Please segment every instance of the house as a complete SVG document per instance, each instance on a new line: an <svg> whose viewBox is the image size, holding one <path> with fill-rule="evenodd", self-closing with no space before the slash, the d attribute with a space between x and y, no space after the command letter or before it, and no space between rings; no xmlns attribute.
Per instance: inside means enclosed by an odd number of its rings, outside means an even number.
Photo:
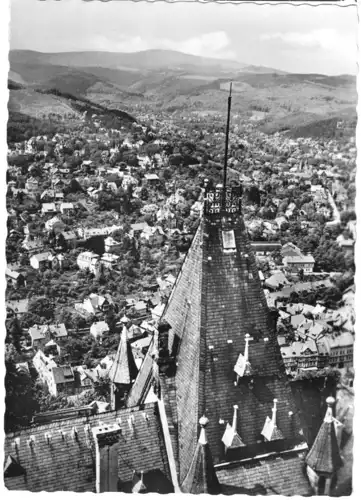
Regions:
<svg viewBox="0 0 361 500"><path fill-rule="evenodd" d="M53 256L51 252L42 252L44 253L36 254L30 257L30 264L34 269L41 270L49 266L49 258Z"/></svg>
<svg viewBox="0 0 361 500"><path fill-rule="evenodd" d="M148 173L144 175L146 183L153 185L154 185L160 182L158 181L160 180L158 175L154 173Z"/></svg>
<svg viewBox="0 0 361 500"><path fill-rule="evenodd" d="M115 239L110 236L109 236L104 240L105 250L106 253L117 254L121 251L122 244L121 243L116 241Z"/></svg>
<svg viewBox="0 0 361 500"><path fill-rule="evenodd" d="M42 251L44 248L44 241L42 237L33 238L29 235L27 235L21 245L21 247L28 251L30 253Z"/></svg>
<svg viewBox="0 0 361 500"><path fill-rule="evenodd" d="M94 387L94 377L89 373L88 372L87 368L82 366L78 366L73 368L74 377L75 385L75 392L78 393L82 392L86 390L91 389Z"/></svg>
<svg viewBox="0 0 361 500"><path fill-rule="evenodd" d="M41 213L44 215L53 214L55 214L57 211L55 203L42 203Z"/></svg>
<svg viewBox="0 0 361 500"><path fill-rule="evenodd" d="M72 203L61 203L60 205L60 209L61 213L67 215L71 214L74 210L74 204Z"/></svg>
<svg viewBox="0 0 361 500"><path fill-rule="evenodd" d="M26 181L25 185L25 189L30 193L34 193L38 191L39 187L39 183L38 179L31 177Z"/></svg>
<svg viewBox="0 0 361 500"><path fill-rule="evenodd" d="M290 242L285 244L284 244L281 249L281 255L283 258L289 256L302 256L302 252L301 251L297 246Z"/></svg>
<svg viewBox="0 0 361 500"><path fill-rule="evenodd" d="M165 304L160 303L151 311L152 317L152 319L155 321L159 321L159 320L161 317L165 308Z"/></svg>
<svg viewBox="0 0 361 500"><path fill-rule="evenodd" d="M41 193L40 198L43 203L47 203L52 202L55 198L55 191L51 189L47 189Z"/></svg>
<svg viewBox="0 0 361 500"><path fill-rule="evenodd" d="M75 304L75 309L82 313L95 315L98 312L105 313L116 306L110 296L103 296L93 293L88 296L89 297L79 304Z"/></svg>
<svg viewBox="0 0 361 500"><path fill-rule="evenodd" d="M150 227L146 222L141 222L143 223L136 223L131 225L130 237L135 237L135 238L140 236L143 231L147 231Z"/></svg>
<svg viewBox="0 0 361 500"><path fill-rule="evenodd" d="M55 233L59 232L63 232L65 226L64 224L58 216L56 216L51 219L47 221L46 220L45 227L48 232L54 231Z"/></svg>
<svg viewBox="0 0 361 500"><path fill-rule="evenodd" d="M9 313L13 315L20 316L28 312L29 300L30 299L23 299L19 300L12 300L6 301L6 308Z"/></svg>
<svg viewBox="0 0 361 500"><path fill-rule="evenodd" d="M140 238L146 241L151 245L161 245L166 240L166 236L162 228L159 226L151 227L149 226L143 230L140 236Z"/></svg>
<svg viewBox="0 0 361 500"><path fill-rule="evenodd" d="M176 277L173 274L169 273L168 274L164 276L164 278L165 282L169 284L172 288L173 287L176 281Z"/></svg>
<svg viewBox="0 0 361 500"><path fill-rule="evenodd" d="M304 315L302 314L296 314L291 317L291 324L293 328L298 328L306 319Z"/></svg>
<svg viewBox="0 0 361 500"><path fill-rule="evenodd" d="M65 232L61 233L68 248L75 248L77 240L78 239L76 234L75 231L67 231L69 232Z"/></svg>
<svg viewBox="0 0 361 500"><path fill-rule="evenodd" d="M62 269L63 265L64 257L61 253L59 253L55 255L50 255L48 259L50 267L56 270Z"/></svg>
<svg viewBox="0 0 361 500"><path fill-rule="evenodd" d="M143 315L146 314L147 310L147 306L145 302L143 301L139 301L134 304L134 309L139 315Z"/></svg>
<svg viewBox="0 0 361 500"><path fill-rule="evenodd" d="M103 253L103 254L101 257L100 261L103 266L109 269L111 269L116 265L119 260L119 255L112 254L108 253Z"/></svg>
<svg viewBox="0 0 361 500"><path fill-rule="evenodd" d="M109 332L110 330L108 324L104 321L99 321L101 322L96 322L91 325L90 330L90 334L96 339L100 338L100 342L103 335L104 334Z"/></svg>
<svg viewBox="0 0 361 500"><path fill-rule="evenodd" d="M277 290L282 289L284 285L288 285L290 284L286 277L281 271L277 271L268 278L265 281L265 286L271 289L272 290Z"/></svg>
<svg viewBox="0 0 361 500"><path fill-rule="evenodd" d="M64 198L64 193L62 191L59 191L55 192L55 201L58 202L62 202Z"/></svg>
<svg viewBox="0 0 361 500"><path fill-rule="evenodd" d="M29 328L28 332L31 338L31 344L33 348L37 349L42 348L52 339L61 340L67 337L68 333L66 328L64 324L44 325L35 325Z"/></svg>
<svg viewBox="0 0 361 500"><path fill-rule="evenodd" d="M315 341L310 339L305 342L295 341L290 346L284 345L280 348L282 358L287 373L295 373L304 370L318 370L318 349Z"/></svg>
<svg viewBox="0 0 361 500"><path fill-rule="evenodd" d="M347 367L353 367L353 361L354 337L352 333L348 332L344 332L337 336L333 335L326 336L322 339L324 344L325 344L329 354L329 364L334 367L342 368Z"/></svg>
<svg viewBox="0 0 361 500"><path fill-rule="evenodd" d="M38 374L41 381L48 386L50 394L56 393L56 387L54 387L54 381L52 373L52 369L58 367L52 356L46 356L42 350L38 350L34 357L32 361L34 367Z"/></svg>
<svg viewBox="0 0 361 500"><path fill-rule="evenodd" d="M77 258L77 264L80 269L84 270L88 269L91 273L96 274L99 268L99 255L94 253L94 252L89 251L85 251L85 252L80 253Z"/></svg>
<svg viewBox="0 0 361 500"><path fill-rule="evenodd" d="M14 287L18 288L23 286L27 283L25 281L25 277L23 274L16 271L10 270L12 269L7 268L5 272L7 282L12 284Z"/></svg>
<svg viewBox="0 0 361 500"><path fill-rule="evenodd" d="M288 256L284 257L282 261L285 268L289 269L290 274L297 274L302 271L306 274L312 274L315 261L311 254L304 256Z"/></svg>
<svg viewBox="0 0 361 500"><path fill-rule="evenodd" d="M49 391L53 396L57 397L60 393L64 393L69 395L74 393L75 385L75 380L73 370L70 365L65 365L51 368L52 382L50 386L48 384Z"/></svg>

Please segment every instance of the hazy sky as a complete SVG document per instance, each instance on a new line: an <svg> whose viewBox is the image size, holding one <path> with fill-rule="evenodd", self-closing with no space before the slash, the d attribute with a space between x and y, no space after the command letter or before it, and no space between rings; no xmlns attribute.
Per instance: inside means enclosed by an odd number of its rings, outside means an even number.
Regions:
<svg viewBox="0 0 361 500"><path fill-rule="evenodd" d="M248 4L244 5L184 3L179 4L117 1L106 2L74 0L11 0L11 49L29 49L47 52L89 50L123 51L128 52L153 48L172 49L203 56L228 58L251 64L268 66L295 72L312 72L332 74L356 73L357 41L357 7L323 6L262 5Z"/></svg>

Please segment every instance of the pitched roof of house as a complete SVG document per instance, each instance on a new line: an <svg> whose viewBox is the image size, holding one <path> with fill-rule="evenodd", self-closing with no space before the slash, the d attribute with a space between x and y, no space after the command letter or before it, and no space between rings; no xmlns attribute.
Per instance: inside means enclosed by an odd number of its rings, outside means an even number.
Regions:
<svg viewBox="0 0 361 500"><path fill-rule="evenodd" d="M286 264L296 264L300 263L305 264L310 264L315 263L315 259L312 257L314 256L308 255L305 256L303 255L299 256L287 256L283 259Z"/></svg>
<svg viewBox="0 0 361 500"><path fill-rule="evenodd" d="M22 299L17 301L13 300L6 301L6 307L18 313L24 313L28 311L29 301L29 299Z"/></svg>
<svg viewBox="0 0 361 500"><path fill-rule="evenodd" d="M55 384L71 383L74 382L74 374L72 369L70 365L65 365L67 366L63 366L53 367L52 370L53 377Z"/></svg>
<svg viewBox="0 0 361 500"><path fill-rule="evenodd" d="M110 369L109 373L109 377L112 382L116 384L121 384L128 385L137 378L138 370L134 360L132 349L128 340L127 328L124 326L122 331L118 348L114 361Z"/></svg>
<svg viewBox="0 0 361 500"><path fill-rule="evenodd" d="M150 471L160 471L166 478L170 479L168 461L157 406L154 402L146 405L141 409L137 407L102 413L100 417L95 415L65 419L38 426L32 426L14 433L7 434L5 438L5 457L11 454L26 473L15 477L5 477L5 486L11 490L28 490L33 492L46 491L58 491L95 492L95 459L94 442L91 428L99 426L99 419L105 425L115 423L119 418L123 423L123 431L120 441L118 475L122 490L124 484L132 480L133 470L143 470L145 474ZM134 433L128 428L127 420L132 415L133 419ZM50 434L50 440L49 445L44 434ZM72 429L76 429L77 437L72 434ZM32 445L29 441L32 435L34 440ZM148 415L146 420L144 414Z"/></svg>
<svg viewBox="0 0 361 500"><path fill-rule="evenodd" d="M48 260L51 255L52 255L51 252L44 252L39 254L33 255L30 259L30 260L33 259L39 261L37 262L42 262Z"/></svg>

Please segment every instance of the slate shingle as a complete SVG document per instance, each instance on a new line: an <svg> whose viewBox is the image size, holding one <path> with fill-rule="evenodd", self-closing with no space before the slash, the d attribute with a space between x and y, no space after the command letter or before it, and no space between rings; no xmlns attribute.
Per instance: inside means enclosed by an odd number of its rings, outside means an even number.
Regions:
<svg viewBox="0 0 361 500"><path fill-rule="evenodd" d="M110 424L121 418L123 431L119 455L119 463L118 472L120 483L126 483L132 480L133 470L146 472L153 470L159 470L170 480L170 475L165 447L156 404L150 403L141 408L126 409L80 418L76 418L54 422L46 425L35 426L13 433L7 434L5 440L5 456L11 454L14 459L25 471L25 475L14 477L5 477L5 486L11 490L28 490L33 492L46 491L56 491L95 492L95 448L91 431L86 430L86 425L93 427L99 426L99 422ZM131 413L134 417L134 434L130 431L127 421ZM32 448L28 443L30 436L34 436L35 442ZM77 429L77 439L72 437L72 428ZM52 436L48 445L45 434ZM20 440L18 446L14 447L16 440ZM143 416L146 412L148 419Z"/></svg>

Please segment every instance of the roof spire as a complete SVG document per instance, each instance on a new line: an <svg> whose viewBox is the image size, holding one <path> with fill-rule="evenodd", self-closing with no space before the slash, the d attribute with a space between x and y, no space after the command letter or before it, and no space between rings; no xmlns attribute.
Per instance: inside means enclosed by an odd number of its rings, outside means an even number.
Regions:
<svg viewBox="0 0 361 500"><path fill-rule="evenodd" d="M335 403L335 399L331 396L326 399L327 408L326 413L324 418L324 422L329 423L331 423L333 420L333 407Z"/></svg>
<svg viewBox="0 0 361 500"><path fill-rule="evenodd" d="M228 152L229 136L230 116L231 111L232 89L232 81L230 84L230 90L228 100L228 113L227 118L225 148L224 166L223 181L223 188L224 192L226 190L227 180L227 174Z"/></svg>
<svg viewBox="0 0 361 500"><path fill-rule="evenodd" d="M233 406L234 410L232 426L232 429L235 433L237 429L237 417L238 405L235 405Z"/></svg>
<svg viewBox="0 0 361 500"><path fill-rule="evenodd" d="M201 427L201 429L198 441L200 445L205 445L208 443L207 439L206 432L205 428L209 422L209 420L203 415L199 421L199 423Z"/></svg>
<svg viewBox="0 0 361 500"><path fill-rule="evenodd" d="M183 493L201 494L201 493L216 494L220 493L220 487L213 464L213 460L207 438L205 429L209 421L207 417L202 416L199 421L201 429L198 441L192 461L187 474L182 484L182 489Z"/></svg>
<svg viewBox="0 0 361 500"><path fill-rule="evenodd" d="M274 400L273 398L274 407L273 405L272 412L272 424L275 425L276 425L276 418L277 408L277 404L278 400L275 398Z"/></svg>

